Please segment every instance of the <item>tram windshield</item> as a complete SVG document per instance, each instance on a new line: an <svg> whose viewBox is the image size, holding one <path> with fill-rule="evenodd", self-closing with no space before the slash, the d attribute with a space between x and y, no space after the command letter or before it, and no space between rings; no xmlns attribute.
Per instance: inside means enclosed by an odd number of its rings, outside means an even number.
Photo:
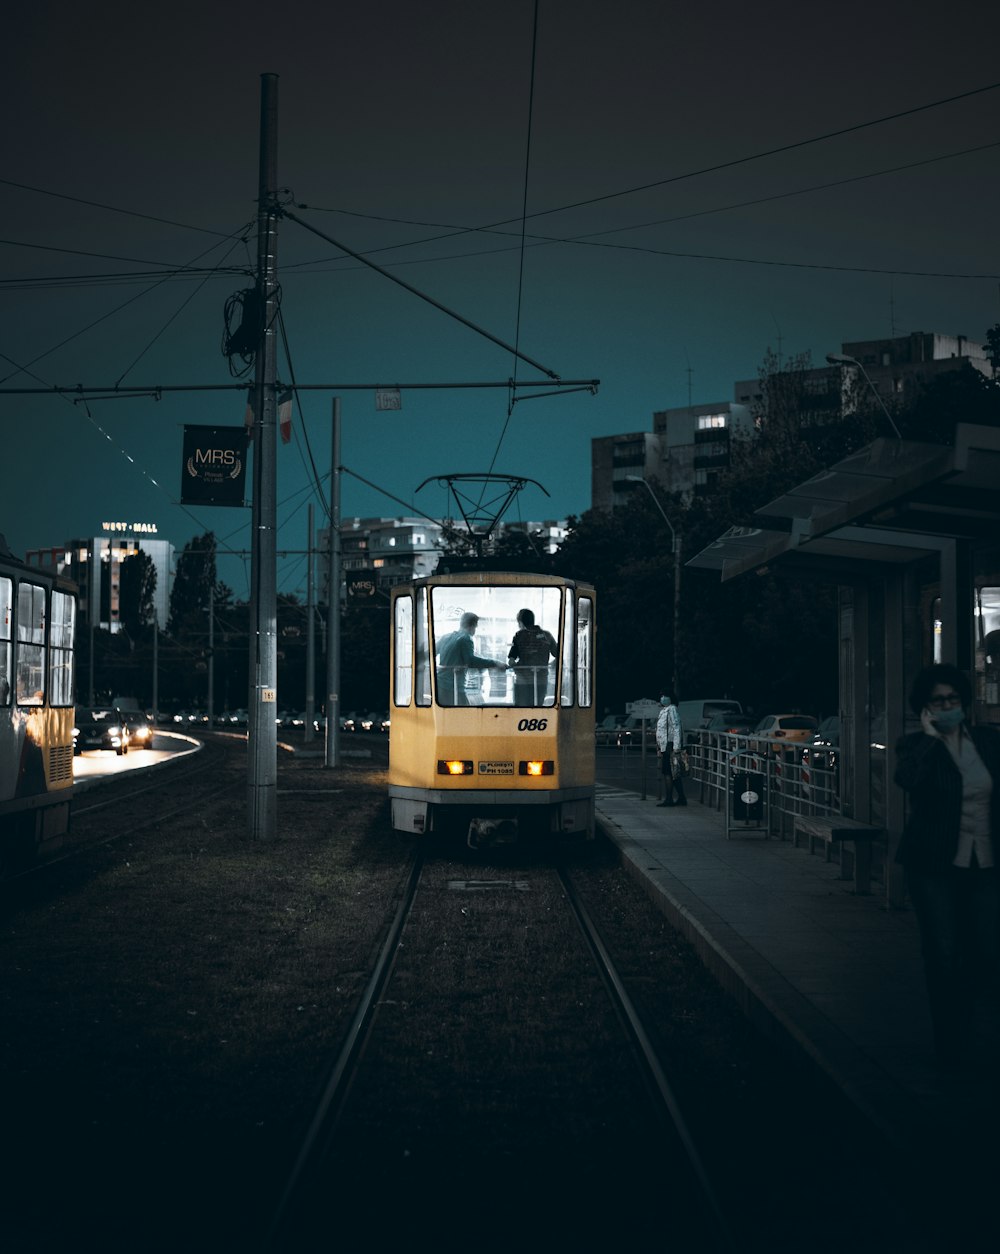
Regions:
<svg viewBox="0 0 1000 1254"><path fill-rule="evenodd" d="M555 704L561 621L561 591L560 587L520 586L440 586L432 587L431 598L434 655L436 663L437 697L439 704L529 707L550 707Z"/></svg>

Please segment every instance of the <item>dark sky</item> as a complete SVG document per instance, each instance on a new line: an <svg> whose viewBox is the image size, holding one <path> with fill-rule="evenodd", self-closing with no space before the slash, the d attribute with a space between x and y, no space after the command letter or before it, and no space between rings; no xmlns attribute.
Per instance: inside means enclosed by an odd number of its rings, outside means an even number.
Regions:
<svg viewBox="0 0 1000 1254"><path fill-rule="evenodd" d="M406 390L401 413L377 414L372 392L343 390L343 464L389 493L440 517L449 506L437 485L413 492L428 476L493 469L536 478L549 492L524 491L512 517L554 519L590 507L590 438L649 426L655 408L731 399L735 380L753 378L768 348L822 359L844 341L925 330L982 338L1000 315L997 190L1000 96L995 88L826 140L820 137L1000 83L996 51L1000 20L990 5L959 11L908 4L844 4L678 5L656 0L539 0L532 95L534 0L275 4L138 6L99 0L89 6L44 2L7 19L0 306L3 386L224 384L233 381L220 350L226 297L250 283L245 273L158 282L153 273L180 266L254 266L261 72L279 74L278 173L303 218L567 379L600 378L599 395L562 394L509 407L506 389ZM150 521L177 546L211 528L231 550L248 547L249 511L179 508L182 425L243 421L238 393L195 392L77 404L62 398L0 395L4 447L0 528L15 552L97 533L103 520ZM464 383L508 380L513 356L287 220L277 241L283 317L298 383ZM296 440L279 450L279 548L303 548L309 496L302 422L295 414ZM319 471L328 470L331 392L304 396L304 423ZM401 514L403 506L347 476L343 515ZM304 590L304 560L287 558L278 571L281 590ZM232 558L221 571L239 597L248 594L245 562ZM520 218L525 198L529 217L522 256ZM517 379L544 379L521 363Z"/></svg>

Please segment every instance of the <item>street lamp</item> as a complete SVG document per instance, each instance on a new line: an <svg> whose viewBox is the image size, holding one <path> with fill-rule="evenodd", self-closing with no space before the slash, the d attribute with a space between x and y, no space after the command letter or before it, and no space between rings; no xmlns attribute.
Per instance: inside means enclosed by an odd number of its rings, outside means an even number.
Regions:
<svg viewBox="0 0 1000 1254"><path fill-rule="evenodd" d="M671 678L672 695L675 700L679 699L678 682L678 665L680 618L681 545L681 538L675 529L648 481L642 476L626 475L625 479L631 482L642 483L646 488L670 531L674 561L673 643Z"/></svg>
<svg viewBox="0 0 1000 1254"><path fill-rule="evenodd" d="M830 365L852 365L858 368L880 405L894 433L898 439L903 439L892 417L881 396L859 360L844 354L827 354L826 359Z"/></svg>

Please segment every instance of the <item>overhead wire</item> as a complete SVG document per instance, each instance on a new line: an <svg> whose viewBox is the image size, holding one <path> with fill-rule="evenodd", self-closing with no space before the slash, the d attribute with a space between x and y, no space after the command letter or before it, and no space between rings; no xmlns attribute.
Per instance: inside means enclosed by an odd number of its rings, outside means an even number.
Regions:
<svg viewBox="0 0 1000 1254"><path fill-rule="evenodd" d="M302 457L298 434L301 429L301 439L304 444L308 458L308 466L303 458L303 464L311 483L312 488L328 520L330 516L330 508L321 489L321 480L312 451L299 392L296 386L296 377L285 322L279 306L277 322L288 367L290 382L292 386L294 402L298 410L299 422L295 429L297 447Z"/></svg>
<svg viewBox="0 0 1000 1254"><path fill-rule="evenodd" d="M232 238L227 233L142 212L91 200L56 191L22 183L0 177L0 185L9 186L17 189L68 201L87 206L193 231L212 234L225 238Z"/></svg>
<svg viewBox="0 0 1000 1254"><path fill-rule="evenodd" d="M160 329L116 380L116 386L120 385L133 368L152 347L187 306L201 291L210 278L218 271L218 266L216 269L206 274L194 291L190 292ZM235 239L221 261L226 260L232 251L239 246L240 240Z"/></svg>
<svg viewBox="0 0 1000 1254"><path fill-rule="evenodd" d="M159 279L117 306L101 315L88 324L28 361L28 367L35 364L86 333L156 289L162 284L163 280ZM217 242L193 257L192 262L197 261L220 246ZM19 372L0 378L0 385ZM243 229L249 229L249 225Z"/></svg>
<svg viewBox="0 0 1000 1254"><path fill-rule="evenodd" d="M492 473L510 423L516 391L524 280L526 231L534 107L534 94L536 73L539 3L535 0L534 7L529 83L521 216L519 258L513 363L512 368L512 385L509 391L506 417L491 458L487 473ZM484 483L480 496L480 506L485 488Z"/></svg>
<svg viewBox="0 0 1000 1254"><path fill-rule="evenodd" d="M533 219L601 203L695 178L823 142L949 104L1000 88L998 82L863 122L718 163L592 197L534 212L528 216ZM452 236L517 224L520 219L509 218L472 228L457 228L445 234L411 242L410 246L422 243L435 242ZM299 205L303 208L312 208L306 205Z"/></svg>

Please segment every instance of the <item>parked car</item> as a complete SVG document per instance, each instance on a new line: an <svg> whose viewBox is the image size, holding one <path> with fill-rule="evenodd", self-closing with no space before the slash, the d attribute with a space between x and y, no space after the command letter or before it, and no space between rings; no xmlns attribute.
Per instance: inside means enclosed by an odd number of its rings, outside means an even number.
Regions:
<svg viewBox="0 0 1000 1254"><path fill-rule="evenodd" d="M818 727L818 721L814 716L798 714L771 714L763 717L753 730L753 734L768 738L751 741L751 747L758 753L770 752L776 755L784 751L786 745L791 747L811 740Z"/></svg>
<svg viewBox="0 0 1000 1254"><path fill-rule="evenodd" d="M622 723L617 731L614 743L620 746L634 746L641 747L643 734L642 726L643 720L635 715L629 715ZM656 719L646 719L646 750L656 750L656 740L655 733Z"/></svg>
<svg viewBox="0 0 1000 1254"><path fill-rule="evenodd" d="M124 721L128 729L129 741L129 747L139 749L151 749L154 731L151 721L145 712L138 710L126 710L122 712Z"/></svg>
<svg viewBox="0 0 1000 1254"><path fill-rule="evenodd" d="M595 733L595 743L599 746L616 745L618 741L618 734L622 726L623 720L621 716L610 714L596 724Z"/></svg>
<svg viewBox="0 0 1000 1254"><path fill-rule="evenodd" d="M735 747L744 748L746 743L745 734L755 729L756 721L753 716L732 712L724 712L712 715L702 730L704 734L702 738L707 740L710 745L735 744ZM729 742L723 739L726 735L739 737L735 742Z"/></svg>
<svg viewBox="0 0 1000 1254"><path fill-rule="evenodd" d="M677 706L683 734L687 740L691 732L707 727L708 721L716 714L743 714L743 707L739 701L720 698L680 701Z"/></svg>
<svg viewBox="0 0 1000 1254"><path fill-rule="evenodd" d="M74 754L81 754L84 750L99 749L113 750L120 756L128 752L129 742L129 731L123 714L119 709L112 707L99 707L77 709L73 733L74 741Z"/></svg>

